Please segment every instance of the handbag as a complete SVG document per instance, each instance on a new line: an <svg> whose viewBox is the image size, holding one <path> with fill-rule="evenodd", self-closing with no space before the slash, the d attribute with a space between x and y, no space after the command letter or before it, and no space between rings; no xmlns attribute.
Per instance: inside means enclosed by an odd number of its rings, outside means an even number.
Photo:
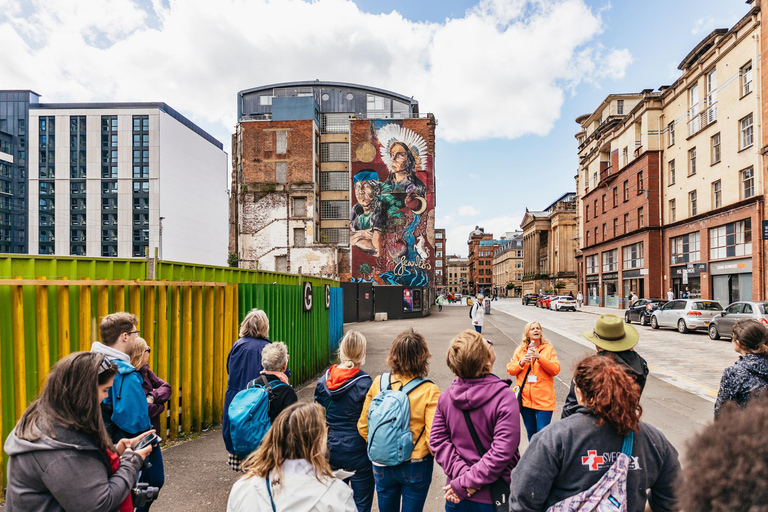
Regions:
<svg viewBox="0 0 768 512"><path fill-rule="evenodd" d="M508 501L510 489L509 486L501 476L496 480L488 485L493 503L496 512L508 512L509 508ZM463 412L466 423L476 448L481 457L487 452L482 445L472 422L468 411L464 410Z"/></svg>

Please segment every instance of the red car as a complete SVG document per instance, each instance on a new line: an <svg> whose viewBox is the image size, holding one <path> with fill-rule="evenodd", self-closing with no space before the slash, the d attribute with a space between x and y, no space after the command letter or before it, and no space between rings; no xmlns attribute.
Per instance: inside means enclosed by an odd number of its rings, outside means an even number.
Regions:
<svg viewBox="0 0 768 512"><path fill-rule="evenodd" d="M551 300L553 296L551 295L542 295L537 301L536 306L537 304L537 307L549 309Z"/></svg>

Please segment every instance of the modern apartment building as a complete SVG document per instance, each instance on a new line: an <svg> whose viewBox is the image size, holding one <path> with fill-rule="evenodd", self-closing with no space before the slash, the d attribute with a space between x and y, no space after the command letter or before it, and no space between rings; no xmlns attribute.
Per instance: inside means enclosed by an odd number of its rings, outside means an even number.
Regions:
<svg viewBox="0 0 768 512"><path fill-rule="evenodd" d="M542 211L529 211L526 207L526 212L521 223L523 234L523 286L522 293L540 293L549 290L560 293L575 292L576 286L577 213L576 209L577 197L575 193L569 192L560 197Z"/></svg>
<svg viewBox="0 0 768 512"><path fill-rule="evenodd" d="M10 203L11 210L0 210L0 221L6 240L0 242L0 251L36 254L100 257L143 258L157 254L161 259L213 265L227 265L226 215L228 196L226 176L227 157L220 142L164 103L40 103L38 94L31 91L1 91L0 96L0 130L11 145L12 164L4 163L2 186L9 192L0 208Z"/></svg>
<svg viewBox="0 0 768 512"><path fill-rule="evenodd" d="M242 266L336 277L348 281L415 286L434 286L437 252L434 225L434 131L437 123L431 114L420 115L416 99L376 88L347 83L312 81L269 85L238 92L238 122L233 141L232 196L230 206L230 251L236 253Z"/></svg>
<svg viewBox="0 0 768 512"><path fill-rule="evenodd" d="M505 234L502 238L503 244L493 253L493 282L492 280L493 293L498 296L507 296L511 297L520 296L522 291L523 269L523 235L522 231L513 231Z"/></svg>
<svg viewBox="0 0 768 512"><path fill-rule="evenodd" d="M462 258L454 255L447 258L448 272L447 292L451 294L461 293L465 295L469 293L469 275L468 266L469 262L468 258Z"/></svg>
<svg viewBox="0 0 768 512"><path fill-rule="evenodd" d="M579 259L579 286L589 304L622 308L630 290L642 297L664 297L670 288L676 297L716 299L724 306L735 300L765 299L764 245L761 228L766 217L764 209L764 162L763 105L758 85L762 79L759 42L762 29L759 6L755 6L731 29L717 29L706 36L678 65L683 75L671 85L631 95L609 95L595 112L580 117L578 182L580 254ZM622 112L617 112L620 99L625 101Z"/></svg>
<svg viewBox="0 0 768 512"><path fill-rule="evenodd" d="M447 245L446 230L435 228L435 288L437 293L441 293L445 291L447 283L447 258L446 251Z"/></svg>

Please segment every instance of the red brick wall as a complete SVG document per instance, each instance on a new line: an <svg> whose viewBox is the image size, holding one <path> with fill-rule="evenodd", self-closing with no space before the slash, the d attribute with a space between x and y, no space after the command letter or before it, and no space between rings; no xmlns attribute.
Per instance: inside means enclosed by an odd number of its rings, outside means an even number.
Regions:
<svg viewBox="0 0 768 512"><path fill-rule="evenodd" d="M313 152L314 122L306 121L263 121L245 122L241 123L242 137L242 153L243 159L242 182L246 184L251 183L268 183L275 182L275 161L287 161L287 182L310 182L314 181ZM287 153L278 155L275 151L275 129L289 129L287 136Z"/></svg>

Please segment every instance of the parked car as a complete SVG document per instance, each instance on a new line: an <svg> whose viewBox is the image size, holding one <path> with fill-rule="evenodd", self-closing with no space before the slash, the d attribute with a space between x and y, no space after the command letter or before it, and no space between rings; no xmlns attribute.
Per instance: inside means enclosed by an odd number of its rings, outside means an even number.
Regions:
<svg viewBox="0 0 768 512"><path fill-rule="evenodd" d="M709 335L712 340L716 340L722 337L732 338L732 329L736 322L743 319L751 318L759 321L768 327L768 302L739 301L731 304L722 311L719 316L714 317L709 326L708 331Z"/></svg>
<svg viewBox="0 0 768 512"><path fill-rule="evenodd" d="M536 303L539 297L539 294L535 293L526 293L522 298L522 305L527 305L532 304L536 305Z"/></svg>
<svg viewBox="0 0 768 512"><path fill-rule="evenodd" d="M652 328L657 329L660 327L676 327L679 332L684 333L689 331L708 327L712 319L717 316L723 309L719 302L715 301L698 299L678 299L669 302L652 313L651 322Z"/></svg>
<svg viewBox="0 0 768 512"><path fill-rule="evenodd" d="M557 311L567 310L576 311L577 303L575 299L570 296L566 295L564 296L556 296L551 299L550 304L550 309Z"/></svg>
<svg viewBox="0 0 768 512"><path fill-rule="evenodd" d="M655 310L667 303L667 300L663 299L651 299L646 298L642 299L638 299L633 303L631 307L626 310L625 315L625 322L630 323L633 321L638 321L642 326L649 325L652 314Z"/></svg>
<svg viewBox="0 0 768 512"><path fill-rule="evenodd" d="M549 308L550 301L552 297L552 295L548 295L544 294L546 295L541 295L538 299L536 305L541 308Z"/></svg>

